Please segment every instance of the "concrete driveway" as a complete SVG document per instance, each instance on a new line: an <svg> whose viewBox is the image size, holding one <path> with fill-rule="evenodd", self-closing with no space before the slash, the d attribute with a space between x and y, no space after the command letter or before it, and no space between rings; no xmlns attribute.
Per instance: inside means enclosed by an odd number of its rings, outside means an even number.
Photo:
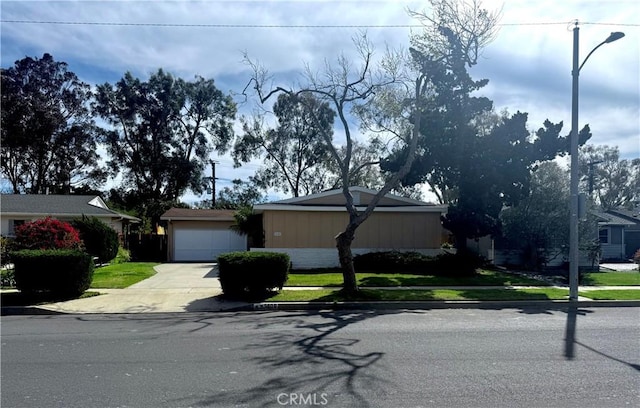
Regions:
<svg viewBox="0 0 640 408"><path fill-rule="evenodd" d="M154 267L158 274L124 289L92 289L101 293L101 295L88 298L48 304L38 307L47 310L64 313L152 313L218 311L234 309L246 303L225 301L218 297L222 292L218 277L217 266L213 263L167 263Z"/></svg>

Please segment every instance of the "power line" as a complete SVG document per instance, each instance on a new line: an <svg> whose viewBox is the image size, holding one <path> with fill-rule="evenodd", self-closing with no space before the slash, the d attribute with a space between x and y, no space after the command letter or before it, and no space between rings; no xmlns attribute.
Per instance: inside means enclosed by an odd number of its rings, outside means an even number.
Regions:
<svg viewBox="0 0 640 408"><path fill-rule="evenodd" d="M255 24L220 24L172 23L139 23L117 22L100 22L58 21L31 20L0 20L0 23L31 24L66 25L109 26L155 27L180 28L201 28L258 29L262 28L271 29L275 28L282 29L313 28L347 28L351 29L358 28L423 28L424 26L420 24L403 24L361 25L295 25L275 24L271 25ZM499 26L532 26L555 25L565 25L572 22L532 22L502 23L496 24ZM583 25L630 26L628 27L640 26L640 24L628 23L581 22L579 23Z"/></svg>

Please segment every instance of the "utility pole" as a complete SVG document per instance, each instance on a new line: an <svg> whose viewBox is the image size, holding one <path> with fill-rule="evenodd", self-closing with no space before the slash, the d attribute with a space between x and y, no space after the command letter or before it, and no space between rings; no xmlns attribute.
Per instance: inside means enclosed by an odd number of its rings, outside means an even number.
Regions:
<svg viewBox="0 0 640 408"><path fill-rule="evenodd" d="M212 168L212 174L211 178L212 186L211 209L215 208L216 185L216 181L215 168L217 162L213 160L210 161Z"/></svg>

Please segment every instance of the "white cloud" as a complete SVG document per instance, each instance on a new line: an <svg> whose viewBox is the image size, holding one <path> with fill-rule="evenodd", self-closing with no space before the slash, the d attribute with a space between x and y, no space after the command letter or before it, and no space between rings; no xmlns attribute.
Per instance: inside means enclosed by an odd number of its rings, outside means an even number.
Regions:
<svg viewBox="0 0 640 408"><path fill-rule="evenodd" d="M495 41L487 47L478 65L472 71L475 78L488 78L491 84L480 92L492 99L497 109L528 111L530 129L537 129L547 117L554 122L564 121L566 134L569 130L571 110L571 91L572 19L580 20L580 58L614 31L626 31L626 37L614 43L605 45L592 56L580 74L580 124L590 123L594 136L591 143L618 145L624 158L640 157L639 34L640 8L636 1L615 0L601 1L510 0L504 3L501 29ZM84 80L94 83L118 80L127 69L142 78L161 67L179 76L190 78L197 74L214 78L222 91L242 92L250 77L250 70L241 62L244 51L267 67L284 85L292 85L305 61L320 70L325 59L331 61L342 51L353 56L352 38L358 30L353 28L280 28L181 27L28 24L6 23L1 24L1 51L3 68L26 56L40 56L46 52L63 61ZM406 14L406 8L421 9L427 2L379 1L184 1L4 1L0 4L3 20L90 22L252 25L396 25L417 24ZM408 47L409 28L370 28L367 33L382 54L385 42L394 47ZM220 165L220 177L233 178L251 175L253 168L231 169ZM485 7L501 7L503 2L484 0ZM338 139L342 130L336 129Z"/></svg>

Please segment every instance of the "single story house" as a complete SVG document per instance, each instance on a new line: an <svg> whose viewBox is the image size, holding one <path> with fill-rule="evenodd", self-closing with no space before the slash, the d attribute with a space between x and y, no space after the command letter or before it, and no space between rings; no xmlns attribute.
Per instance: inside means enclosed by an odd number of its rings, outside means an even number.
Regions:
<svg viewBox="0 0 640 408"><path fill-rule="evenodd" d="M640 208L632 209L617 209L607 210L606 214L613 216L622 221L626 221L622 234L621 239L624 243L624 255L625 259L631 259L636 251L640 250ZM604 234L602 232L601 238Z"/></svg>
<svg viewBox="0 0 640 408"><path fill-rule="evenodd" d="M601 260L623 260L628 259L626 244L625 239L627 235L626 232L628 228L633 227L636 224L632 221L624 218L611 211L594 213L598 220L598 237L601 248Z"/></svg>
<svg viewBox="0 0 640 408"><path fill-rule="evenodd" d="M168 260L176 262L195 261L214 261L220 253L247 250L247 237L237 233L229 228L234 224L233 210L191 209L180 208L171 208L159 218L167 223L168 249Z"/></svg>
<svg viewBox="0 0 640 408"><path fill-rule="evenodd" d="M334 237L348 225L348 214L345 207L346 200L341 189L337 189L301 197L297 197L254 206L254 212L263 215L264 248L251 248L252 251L284 252L290 255L293 267L297 269L340 266ZM436 205L390 194L382 198L372 214L357 230L355 239L352 244L352 250L354 254L388 250L415 251L430 255L440 254L444 235L440 217L446 213L447 206ZM357 209L364 210L377 191L359 187L351 187L350 191Z"/></svg>
<svg viewBox="0 0 640 408"><path fill-rule="evenodd" d="M24 194L1 194L0 199L0 235L5 236L14 236L16 226L28 222L47 217L53 218L64 221L71 221L83 216L96 217L111 227L120 235L126 234L129 224L141 222L139 218L119 213L110 209L99 196L89 195L46 195Z"/></svg>

